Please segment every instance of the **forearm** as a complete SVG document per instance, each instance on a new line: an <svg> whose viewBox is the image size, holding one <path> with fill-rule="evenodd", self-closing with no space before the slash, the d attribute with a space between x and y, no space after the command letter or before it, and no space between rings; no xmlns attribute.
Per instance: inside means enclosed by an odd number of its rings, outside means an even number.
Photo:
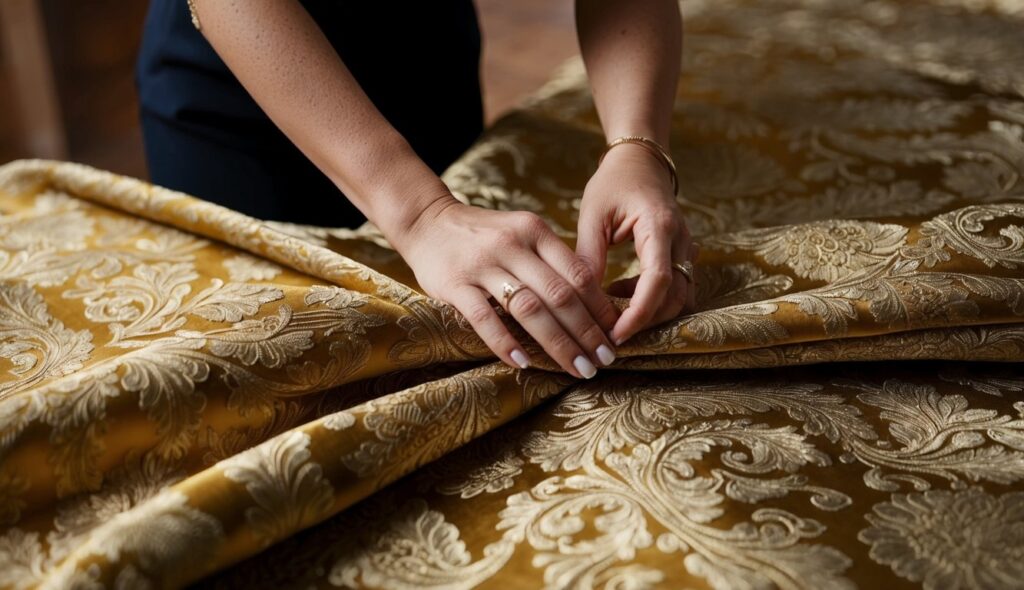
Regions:
<svg viewBox="0 0 1024 590"><path fill-rule="evenodd" d="M389 237L414 223L427 210L452 197L437 176L420 160L402 136L395 130L371 102L314 21L297 0L196 0L195 5L205 37L268 116L318 168L324 172L369 219L379 226Z"/></svg>
<svg viewBox="0 0 1024 590"><path fill-rule="evenodd" d="M628 135L644 135L667 147L673 106L680 67L682 44L681 18L676 0L576 0L576 18L579 41L599 116L607 139Z"/></svg>

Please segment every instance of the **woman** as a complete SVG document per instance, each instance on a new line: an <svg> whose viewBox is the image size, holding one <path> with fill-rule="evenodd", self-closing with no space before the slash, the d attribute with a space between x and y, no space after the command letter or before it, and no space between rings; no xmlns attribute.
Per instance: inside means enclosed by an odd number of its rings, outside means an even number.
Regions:
<svg viewBox="0 0 1024 590"><path fill-rule="evenodd" d="M423 291L458 308L497 356L512 366L526 368L531 361L488 302L489 296L505 303L509 312L566 372L586 379L614 360L616 347L642 329L675 317L692 298L691 271L695 249L675 201L674 168L663 146L667 146L681 50L681 24L677 0L576 0L578 38L609 147L582 197L576 251L572 251L535 214L485 210L457 202L437 175L481 133L482 115L479 81L479 32L472 0L393 4L351 0L187 0L152 0L137 71L144 136L152 180L261 218L351 227L369 217L413 270ZM608 245L633 238L641 267L628 308L620 315L601 289Z"/></svg>

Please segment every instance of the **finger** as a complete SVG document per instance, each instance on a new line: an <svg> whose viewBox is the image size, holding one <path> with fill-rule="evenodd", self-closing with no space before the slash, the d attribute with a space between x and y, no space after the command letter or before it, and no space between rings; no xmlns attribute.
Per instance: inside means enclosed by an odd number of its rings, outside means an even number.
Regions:
<svg viewBox="0 0 1024 590"><path fill-rule="evenodd" d="M588 267L597 284L602 285L606 268L608 241L604 226L600 218L587 216L581 218L578 224L578 234L575 253Z"/></svg>
<svg viewBox="0 0 1024 590"><path fill-rule="evenodd" d="M690 289L687 281L683 275L678 271L673 270L673 274L672 283L661 306L649 321L647 325L652 326L675 318L680 315L685 306Z"/></svg>
<svg viewBox="0 0 1024 590"><path fill-rule="evenodd" d="M579 378L590 378L596 374L596 368L573 337L566 331L550 312L542 299L528 286L515 293L508 305L508 311L560 367L568 373ZM485 280L488 290L498 300L504 303L503 284L507 282L513 285L519 285L523 283L508 273L500 273Z"/></svg>
<svg viewBox="0 0 1024 590"><path fill-rule="evenodd" d="M648 325L655 325L675 318L681 313L692 290L689 279L680 271L672 266L672 282L660 307L650 321ZM686 235L678 235L672 246L673 255L672 260L681 263L689 260L690 242Z"/></svg>
<svg viewBox="0 0 1024 590"><path fill-rule="evenodd" d="M538 241L537 252L542 260L569 283L594 319L605 333L611 330L618 316L617 310L601 289L601 281L604 270L603 257L599 271L595 271L585 258L578 256L556 236L552 234ZM606 250L602 250L600 255L604 257ZM606 344L611 344L606 338Z"/></svg>
<svg viewBox="0 0 1024 590"><path fill-rule="evenodd" d="M533 257L532 259L522 258L512 261L508 268L512 273L525 281L535 295L539 296L551 314L565 330L587 354L590 362L596 365L607 365L614 361L615 356L611 341L607 337L605 329L596 321L590 310L583 302L572 284L541 258ZM566 255L563 263L575 264L584 273L590 273L566 246ZM607 307L614 309L609 299L598 291L598 296L603 299Z"/></svg>
<svg viewBox="0 0 1024 590"><path fill-rule="evenodd" d="M523 347L511 333L492 307L484 293L477 287L467 286L457 292L451 300L452 305L468 320L476 332L490 349L503 361L511 367L524 369L529 366L530 360Z"/></svg>
<svg viewBox="0 0 1024 590"><path fill-rule="evenodd" d="M619 318L612 332L612 339L616 344L620 344L648 325L658 311L673 281L671 262L671 235L649 227L636 229L641 233L636 237L637 251L640 260L641 270L634 294L628 307Z"/></svg>

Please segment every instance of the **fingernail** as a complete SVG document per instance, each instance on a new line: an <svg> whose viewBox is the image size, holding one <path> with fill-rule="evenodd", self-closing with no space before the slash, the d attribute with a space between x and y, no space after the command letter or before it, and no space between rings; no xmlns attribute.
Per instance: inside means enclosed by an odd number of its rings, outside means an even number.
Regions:
<svg viewBox="0 0 1024 590"><path fill-rule="evenodd" d="M596 350L596 354L601 363L606 366L611 364L615 359L615 354L606 344L600 344Z"/></svg>
<svg viewBox="0 0 1024 590"><path fill-rule="evenodd" d="M621 346L625 340L625 338L619 337L614 340L616 346Z"/></svg>
<svg viewBox="0 0 1024 590"><path fill-rule="evenodd" d="M520 349L515 349L509 354L515 363L519 365L523 369L529 368L529 359Z"/></svg>
<svg viewBox="0 0 1024 590"><path fill-rule="evenodd" d="M597 370L593 363L584 356L580 355L574 359L573 364L580 374L589 379L596 375Z"/></svg>

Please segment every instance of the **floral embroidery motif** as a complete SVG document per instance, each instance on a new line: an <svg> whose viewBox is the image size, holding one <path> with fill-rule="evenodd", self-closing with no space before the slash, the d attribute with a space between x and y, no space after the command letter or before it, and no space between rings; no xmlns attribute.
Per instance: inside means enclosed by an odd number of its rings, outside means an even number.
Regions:
<svg viewBox="0 0 1024 590"><path fill-rule="evenodd" d="M859 222L828 220L781 229L753 230L714 239L710 244L727 252L739 247L750 248L770 264L789 266L799 278L833 282L855 272L871 266L886 262L905 242L908 229L902 226L863 221Z"/></svg>
<svg viewBox="0 0 1024 590"><path fill-rule="evenodd" d="M324 427L330 430L339 431L349 428L355 425L356 421L356 417L348 411L341 411L326 417L321 423Z"/></svg>
<svg viewBox="0 0 1024 590"><path fill-rule="evenodd" d="M445 521L444 515L428 508L424 501L415 499L397 508L383 523L367 523L375 534L369 544L337 560L326 578L332 585L349 588L362 586L404 589L436 588L469 589L490 577L505 563L510 555L511 545L502 542L490 547L482 560L474 562L456 527Z"/></svg>
<svg viewBox="0 0 1024 590"><path fill-rule="evenodd" d="M310 459L310 435L294 431L279 436L219 464L228 479L244 485L257 504L246 510L246 518L265 546L326 516L333 504L334 490L322 475L322 468Z"/></svg>
<svg viewBox="0 0 1024 590"><path fill-rule="evenodd" d="M254 281L263 281L272 280L282 272L281 266L247 255L238 255L233 257L225 259L222 263L227 270L231 281L239 282Z"/></svg>
<svg viewBox="0 0 1024 590"><path fill-rule="evenodd" d="M931 587L1006 587L1019 582L1024 462L1024 407L1019 359L1024 357L1024 106L1019 2L1000 0L843 1L837 0L685 0L686 49L670 142L684 181L678 199L690 231L703 246L697 266L697 309L646 331L618 348L616 363L585 383L561 373L508 317L536 364L523 372L500 364L454 308L416 292L415 276L372 224L352 231L264 222L161 188L72 164L26 160L0 169L0 588L187 585L212 574L211 586L565 587L868 588L911 582ZM604 139L579 60L520 109L501 119L443 175L457 198L474 206L535 211L571 246L584 188ZM632 243L610 249L607 280L636 271Z"/></svg>
<svg viewBox="0 0 1024 590"><path fill-rule="evenodd" d="M0 283L0 358L9 361L8 374L15 376L14 380L0 381L0 400L14 392L38 383L47 378L68 375L81 368L93 352L92 333L88 330L73 330L66 327L63 322L50 315L43 297L30 286L24 283Z"/></svg>
<svg viewBox="0 0 1024 590"><path fill-rule="evenodd" d="M877 504L866 518L872 526L861 531L857 538L871 546L870 555L872 559L890 566L896 574L913 582L922 582L925 589L932 590L960 588L969 589L991 589L1011 587L1024 577L1024 493L1012 492L992 496L977 486L962 491L929 490L922 493L894 494L890 501Z"/></svg>

